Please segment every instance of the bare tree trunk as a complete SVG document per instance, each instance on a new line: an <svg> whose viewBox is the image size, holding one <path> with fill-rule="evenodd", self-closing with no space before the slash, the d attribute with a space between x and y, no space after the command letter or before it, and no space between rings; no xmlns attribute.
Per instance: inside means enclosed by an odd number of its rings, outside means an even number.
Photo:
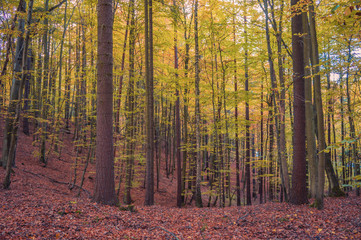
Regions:
<svg viewBox="0 0 361 240"><path fill-rule="evenodd" d="M314 91L316 110L317 117L318 147L318 163L317 167L318 171L317 182L317 187L315 204L318 209L323 209L324 206L323 201L324 195L325 173L325 149L326 145L325 141L324 122L324 118L322 100L321 86L319 62L319 57L316 27L315 15L313 3L309 4L309 17L312 48L311 55L311 61L313 66L314 84Z"/></svg>
<svg viewBox="0 0 361 240"><path fill-rule="evenodd" d="M304 69L302 31L302 18L301 11L299 8L295 8L292 12L294 14L292 18L292 34L293 70L294 92L294 135L293 162L292 185L290 202L294 204L302 204L307 203L308 199L307 198L306 169L305 126L305 105L304 98L305 100L304 91ZM299 0L291 0L291 6L294 6L298 4Z"/></svg>
<svg viewBox="0 0 361 240"><path fill-rule="evenodd" d="M8 189L11 183L10 178L11 171L13 163L15 163L15 155L17 140L17 135L19 123L21 108L21 103L24 85L27 76L26 70L27 66L26 65L28 50L30 35L30 25L32 17L33 4L33 0L29 2L27 21L28 28L24 42L23 37L25 21L20 19L19 25L19 29L22 34L18 37L17 48L17 53L22 54L22 56L17 56L18 61L16 64L22 64L15 67L21 67L19 72L15 70L15 75L13 81L11 92L9 110L8 108L9 117L6 121L12 121L12 124L6 125L5 130L7 130L4 135L4 143L3 145L7 147L5 144L6 143L6 139L10 139L9 147L7 152L3 152L6 162L6 170L5 177L3 183L4 189ZM26 3L22 2L21 12L25 12L26 7ZM19 78L20 71L21 72L21 76Z"/></svg>
<svg viewBox="0 0 361 240"><path fill-rule="evenodd" d="M24 45L25 20L24 18L20 18L18 25L18 31L21 33L17 39L16 46L15 58L14 67L14 76L12 80L12 84L10 94L10 100L8 109L8 113L9 117L8 116L5 123L4 134L2 152L2 158L1 163L4 168L6 168L8 164L9 159L14 157L9 155L10 151L11 138L11 134L15 126L13 120L16 114L16 100L19 100L21 77L23 59ZM24 0L20 0L18 11L23 14L26 10L26 3ZM11 167L12 162L9 166Z"/></svg>
<svg viewBox="0 0 361 240"><path fill-rule="evenodd" d="M197 207L202 207L201 182L202 161L201 156L201 149L200 116L200 93L199 84L200 80L199 71L200 73L199 66L199 60L198 25L198 0L195 0L194 17L194 30L195 38L194 36L195 44L195 100L195 114L196 124L195 129L196 127L196 181L195 198Z"/></svg>
<svg viewBox="0 0 361 240"><path fill-rule="evenodd" d="M134 66L135 44L135 4L134 0L130 0L130 6L129 4L131 18L130 16L129 46L129 81L127 98L128 104L127 102L126 125L126 170L124 199L124 203L131 204L132 198L131 200L132 177L134 157L134 152L135 138L134 140L135 132L135 102L135 80Z"/></svg>
<svg viewBox="0 0 361 240"><path fill-rule="evenodd" d="M349 75L352 55L351 54L351 43L352 39L351 36L348 42L348 52L347 61L346 82L346 86L347 106L347 110L349 122L350 130L350 138L355 140L357 141L353 144L352 145L352 158L355 164L354 170L355 175L359 175L360 173L360 167L357 144L358 142L356 138L356 133L353 114L353 110L351 105L351 101L349 85ZM360 188L357 184L356 191L356 195L360 197Z"/></svg>
<svg viewBox="0 0 361 240"><path fill-rule="evenodd" d="M245 127L245 137L246 157L245 159L246 189L247 198L246 196L246 202L247 206L252 204L251 189L251 159L250 138L250 130L249 103L249 87L248 66L248 49L247 28L247 20L246 13L244 13L244 20L245 28L244 32L245 36L245 63L244 67L245 73L245 90L246 94L245 109L245 118L246 122Z"/></svg>
<svg viewBox="0 0 361 240"><path fill-rule="evenodd" d="M306 123L305 121L306 129L307 151L308 168L309 168L310 189L311 197L314 198L316 197L317 187L317 175L318 177L317 168L316 143L315 138L315 123L314 118L312 96L312 78L310 62L310 54L311 50L310 33L308 25L307 11L302 14L303 25L304 39L304 52L305 74L305 107Z"/></svg>
<svg viewBox="0 0 361 240"><path fill-rule="evenodd" d="M241 206L240 175L240 168L239 149L239 138L238 133L239 129L238 124L238 93L238 89L237 68L237 64L236 55L235 53L234 60L234 82L235 102L235 148L236 168L236 198L237 206ZM233 13L233 42L234 40L233 46L236 47L236 25L235 21L236 13ZM234 5L234 0L233 3Z"/></svg>
<svg viewBox="0 0 361 240"><path fill-rule="evenodd" d="M98 0L98 43L97 86L97 125L96 129L97 133L96 138L96 179L94 196L94 200L99 203L111 205L115 205L116 201L114 178L113 126L113 86L112 82L113 74L113 19L109 16L113 16L112 0Z"/></svg>
<svg viewBox="0 0 361 240"><path fill-rule="evenodd" d="M152 0L145 0L145 51L146 73L146 116L147 136L146 171L146 186L145 205L154 205L154 109L153 86L153 52L152 11Z"/></svg>
<svg viewBox="0 0 361 240"><path fill-rule="evenodd" d="M43 120L42 127L41 139L40 150L40 162L46 165L47 164L46 153L46 145L47 133L48 123L47 125L48 109L49 102L48 95L48 91L49 83L48 85L49 77L49 53L48 32L49 32L48 27L48 16L46 16L43 22L45 30L44 29L43 39L44 59L43 70L43 74L42 103L42 122ZM49 0L45 0L45 5L44 10L47 11L49 10Z"/></svg>
<svg viewBox="0 0 361 240"><path fill-rule="evenodd" d="M263 93L263 82L262 80L261 89L261 100L260 113L261 117L260 124L260 154L261 166L259 167L258 176L259 182L259 186L260 204L264 203L263 202L263 197L264 193L263 189L264 181L263 171L264 151L264 134L263 130L264 126L263 122L264 120L263 111L263 102L264 98Z"/></svg>

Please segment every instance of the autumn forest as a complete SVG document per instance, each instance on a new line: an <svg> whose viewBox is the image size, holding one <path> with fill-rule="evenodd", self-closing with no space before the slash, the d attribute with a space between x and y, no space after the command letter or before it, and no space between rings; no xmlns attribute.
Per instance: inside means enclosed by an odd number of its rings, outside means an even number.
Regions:
<svg viewBox="0 0 361 240"><path fill-rule="evenodd" d="M361 117L361 2L357 0L327 0L314 2L310 0L141 0L0 0L0 167L1 188L0 238L48 239L144 239L232 239L324 238L328 239L361 238L361 211L360 207Z"/></svg>

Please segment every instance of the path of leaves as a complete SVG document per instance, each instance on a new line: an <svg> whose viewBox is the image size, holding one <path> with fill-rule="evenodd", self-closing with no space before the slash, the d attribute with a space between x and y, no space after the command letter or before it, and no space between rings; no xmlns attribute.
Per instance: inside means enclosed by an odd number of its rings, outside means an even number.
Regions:
<svg viewBox="0 0 361 240"><path fill-rule="evenodd" d="M157 206L149 207L142 206L140 200L136 200L136 212L122 211L116 207L104 206L94 203L83 193L80 198L76 197L77 189L70 190L64 182L69 182L71 171L71 160L52 158L46 168L42 167L31 153L31 137L22 137L23 141L18 144L17 166L12 177L11 190L0 189L0 239L287 239L361 239L361 198L352 195L346 198L326 198L325 203L325 209L321 211L311 208L307 205L295 206L285 203L268 203L261 205L242 207L210 208L200 208L189 207L181 209L172 206L175 202L174 189L169 189L167 193L158 194L158 200L160 195L167 196L168 200L159 200ZM92 192L92 180L87 178L85 188ZM134 198L142 199L144 193L140 188L134 191L140 195ZM0 168L0 178L2 182L4 174L4 169ZM64 156L71 153L64 152Z"/></svg>

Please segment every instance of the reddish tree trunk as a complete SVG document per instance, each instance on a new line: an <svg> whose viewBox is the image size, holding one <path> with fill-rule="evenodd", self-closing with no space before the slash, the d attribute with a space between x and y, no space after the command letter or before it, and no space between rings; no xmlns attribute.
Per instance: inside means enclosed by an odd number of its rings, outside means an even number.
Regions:
<svg viewBox="0 0 361 240"><path fill-rule="evenodd" d="M112 0L99 0L98 5L98 53L97 76L97 100L96 143L96 178L94 200L99 203L114 205L116 201L114 178L114 165L113 142L113 121L112 117L113 107L113 86L112 82L113 74L113 45L112 36L113 32L112 7Z"/></svg>
<svg viewBox="0 0 361 240"><path fill-rule="evenodd" d="M304 83L304 64L302 32L302 16L298 6L293 11L294 16L292 18L292 35L293 67L294 95L294 131L293 163L292 186L290 202L294 204L302 204L307 203L307 187L306 182L307 178L306 173L306 162L305 131L305 106ZM291 5L294 6L298 4L299 0L291 0Z"/></svg>

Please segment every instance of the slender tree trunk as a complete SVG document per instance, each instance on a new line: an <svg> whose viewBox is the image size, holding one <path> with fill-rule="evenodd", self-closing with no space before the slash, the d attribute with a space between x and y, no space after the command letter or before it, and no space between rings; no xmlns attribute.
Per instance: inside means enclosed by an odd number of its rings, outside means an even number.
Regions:
<svg viewBox="0 0 361 240"><path fill-rule="evenodd" d="M201 148L200 115L200 93L199 84L200 80L199 71L200 73L199 66L199 56L198 23L198 0L195 0L194 17L194 31L195 37L194 35L195 45L195 100L195 111L196 127L195 125L196 131L196 181L195 198L197 207L202 207L201 183L202 160L201 157Z"/></svg>
<svg viewBox="0 0 361 240"><path fill-rule="evenodd" d="M264 182L263 171L264 151L264 147L263 149L264 143L264 136L263 127L264 129L263 123L264 119L263 112L263 102L264 98L263 93L263 82L262 80L261 89L261 100L260 113L261 117L260 124L260 154L261 166L259 167L258 176L259 182L259 186L260 204L264 203L263 202L263 197L264 193L263 188Z"/></svg>
<svg viewBox="0 0 361 240"><path fill-rule="evenodd" d="M240 168L239 149L239 141L238 130L239 132L238 123L238 93L238 89L237 68L237 64L236 55L235 53L234 60L234 82L235 102L235 148L236 168L236 196L237 206L241 206L240 175ZM236 13L234 13L233 16L233 38L234 42L233 45L236 50L236 25L235 21ZM234 5L234 0L233 3Z"/></svg>
<svg viewBox="0 0 361 240"><path fill-rule="evenodd" d="M9 154L10 153L11 135L15 126L13 120L16 114L16 101L19 100L21 77L22 65L23 61L24 43L25 19L21 17L18 24L18 30L21 34L18 36L16 44L16 49L14 63L14 76L12 82L10 93L10 100L8 110L8 116L5 123L3 143L2 152L2 158L1 162L3 167L6 168L8 164L9 159L12 158ZM23 14L25 13L26 9L26 3L24 0L20 0L18 11ZM12 165L10 162L10 168Z"/></svg>
<svg viewBox="0 0 361 240"><path fill-rule="evenodd" d="M181 133L180 110L180 103L179 90L180 86L179 84L178 73L176 72L175 76L177 80L176 96L175 111L175 128L176 148L177 174L177 207L181 207L183 202L182 197L182 173L181 144ZM174 28L174 65L175 71L179 70L178 69L178 58L177 35L177 20L176 16L177 12L177 5L175 0L173 0L174 16L173 22Z"/></svg>
<svg viewBox="0 0 361 240"><path fill-rule="evenodd" d="M316 143L315 138L315 125L313 109L312 94L312 75L310 65L310 54L311 50L310 33L308 25L307 11L302 14L303 25L304 39L304 53L305 75L305 107L306 123L305 121L306 129L307 151L307 156L309 172L309 176L310 182L309 181L311 197L314 198L316 197L317 187L317 175L318 177L317 168Z"/></svg>
<svg viewBox="0 0 361 240"><path fill-rule="evenodd" d="M129 1L128 12L128 13L125 32L124 39L122 56L121 65L121 74L119 78L119 84L117 104L116 108L115 127L117 133L119 134L120 132L120 118L121 100L122 90L124 74L123 74L125 63L125 55L127 43L127 39L129 30L129 22L131 11L133 10L131 7L131 2L133 1Z"/></svg>
<svg viewBox="0 0 361 240"><path fill-rule="evenodd" d="M248 66L248 50L247 29L247 19L245 14L244 16L245 28L244 32L245 36L245 63L244 67L245 73L245 90L246 94L245 109L245 138L246 156L245 160L246 188L246 192L247 196L246 199L246 203L247 205L251 205L252 201L251 194L251 163L250 134L250 130L249 103L249 87Z"/></svg>
<svg viewBox="0 0 361 240"><path fill-rule="evenodd" d="M25 70L29 72L26 75L24 90L24 107L23 112L24 110L25 115L23 118L23 131L28 137L30 133L29 130L29 120L28 116L29 112L29 104L30 102L29 97L30 89L30 85L33 79L31 71L33 70L33 66L34 60L32 52L30 48L29 47L27 56L25 56L26 58L26 66ZM28 43L29 45L31 44L29 43Z"/></svg>
<svg viewBox="0 0 361 240"><path fill-rule="evenodd" d="M282 46L282 35L283 29L282 25L283 21L284 1L281 1L281 14L279 22L278 32L276 35L277 39L278 55L279 77L280 86L281 90L280 92L279 107L279 115L280 123L279 125L280 151L281 177L283 178L283 187L282 191L284 192L285 200L288 201L290 190L290 185L287 158L286 134L285 127L285 118L286 110L285 103L286 93L284 75L283 63ZM274 14L274 11L271 12Z"/></svg>
<svg viewBox="0 0 361 240"><path fill-rule="evenodd" d="M6 143L6 139L10 139L9 147L8 147L8 152L2 152L6 155L2 157L7 157L6 162L6 170L5 177L3 183L4 189L9 189L11 181L10 178L12 166L15 161L15 155L17 140L17 135L19 123L21 108L21 103L24 85L25 81L27 77L26 68L27 68L26 63L27 59L28 49L30 38L30 25L32 17L33 4L33 0L30 0L29 3L27 22L28 29L24 41L22 41L23 37L25 21L21 20L19 23L19 29L22 34L18 37L17 48L17 53L22 54L22 56L17 56L18 61L16 64L22 64L15 67L21 67L19 72L18 69L14 69L16 74L13 79L10 100L10 105L8 110L9 116L8 121L12 121L11 126L10 124L5 126L5 130L9 130L4 134L4 143L3 145L7 147L5 144ZM22 8L19 10L24 13L26 8L26 3L22 1ZM21 75L19 77L20 71Z"/></svg>
<svg viewBox="0 0 361 240"><path fill-rule="evenodd" d="M47 127L48 128L47 120L49 100L48 98L49 76L49 53L48 32L49 32L48 27L48 18L46 15L43 22L45 30L44 29L43 40L44 58L43 71L43 75L42 104L42 122L43 120L42 127L41 139L40 150L40 162L46 165L47 164L47 160L45 155L46 151ZM44 10L47 11L49 10L49 0L45 0L45 5Z"/></svg>
<svg viewBox="0 0 361 240"><path fill-rule="evenodd" d="M146 117L147 135L146 172L146 186L145 205L154 205L154 110L153 87L153 52L152 11L152 0L145 0L145 51L146 73Z"/></svg>
<svg viewBox="0 0 361 240"><path fill-rule="evenodd" d="M128 100L126 118L126 173L124 199L124 203L131 204L132 198L131 200L132 177L134 157L135 133L135 96L135 74L134 70L135 66L134 60L135 50L135 4L134 0L130 0L130 6L129 4L130 12L130 19L129 42L129 79L127 99Z"/></svg>
<svg viewBox="0 0 361 240"><path fill-rule="evenodd" d="M346 82L346 86L347 106L347 110L349 122L350 130L350 138L354 140L355 140L355 142L352 146L352 156L353 162L355 165L354 170L355 175L360 175L360 167L357 144L358 142L356 138L356 132L353 114L353 110L351 104L352 99L351 101L349 82L349 75L352 55L351 50L351 46L352 38L350 38L348 42L348 50L347 61ZM357 184L356 191L356 195L360 197L360 188Z"/></svg>
<svg viewBox="0 0 361 240"><path fill-rule="evenodd" d="M314 84L314 91L316 110L317 117L318 147L318 163L317 167L318 171L317 187L316 198L315 204L318 209L323 209L324 206L323 201L324 195L325 173L325 149L326 145L325 141L324 122L324 118L322 100L321 86L319 61L319 57L316 27L315 15L313 3L309 4L309 17L312 48L311 61L313 66Z"/></svg>

